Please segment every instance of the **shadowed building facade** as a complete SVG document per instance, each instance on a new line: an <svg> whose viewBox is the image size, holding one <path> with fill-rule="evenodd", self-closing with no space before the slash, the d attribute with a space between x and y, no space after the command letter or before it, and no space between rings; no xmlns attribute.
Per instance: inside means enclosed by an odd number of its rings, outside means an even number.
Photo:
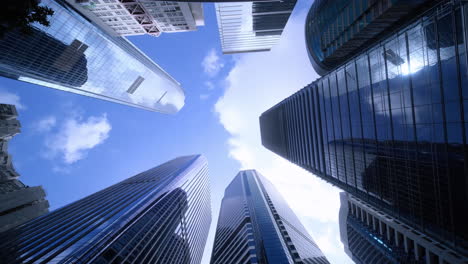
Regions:
<svg viewBox="0 0 468 264"><path fill-rule="evenodd" d="M221 206L211 260L211 264L246 263L265 263L275 264L290 263L325 264L329 263L297 217L272 184L255 170L240 171L226 189Z"/></svg>
<svg viewBox="0 0 468 264"><path fill-rule="evenodd" d="M443 263L464 264L467 260L452 250L436 242L429 236L420 233L416 230L366 203L359 199L343 191L340 195L341 205L339 214L340 232L340 237L346 253L355 263L360 264L372 263L373 264L391 264L395 263L420 264L436 264Z"/></svg>
<svg viewBox="0 0 468 264"><path fill-rule="evenodd" d="M21 125L17 118L18 114L15 105L0 104L0 232L5 231L44 214L48 212L49 203L45 198L46 194L42 186L29 187L19 180L19 174L15 169L12 162L12 158L8 151L8 143L14 136L20 132Z"/></svg>
<svg viewBox="0 0 468 264"><path fill-rule="evenodd" d="M34 24L31 34L23 34L18 31L7 32L0 42L0 76L6 77L92 97L137 107L152 111L167 113L176 113L184 106L185 95L179 83L131 43L123 37L114 36L99 25L89 20L70 5L64 0L44 0L40 3L54 10L54 14L50 18L50 27Z"/></svg>
<svg viewBox="0 0 468 264"><path fill-rule="evenodd" d="M1 234L0 251L0 259L5 263L179 263L200 263L205 245L211 221L211 207L207 163L204 157L198 155L177 158L111 186L103 190Z"/></svg>
<svg viewBox="0 0 468 264"><path fill-rule="evenodd" d="M468 92L467 45L466 41L467 31L466 20L468 8L466 2L445 1L386 38L358 54L353 58L265 112L260 117L262 144L267 148L402 222L430 236L463 255L467 255L468 224Z"/></svg>

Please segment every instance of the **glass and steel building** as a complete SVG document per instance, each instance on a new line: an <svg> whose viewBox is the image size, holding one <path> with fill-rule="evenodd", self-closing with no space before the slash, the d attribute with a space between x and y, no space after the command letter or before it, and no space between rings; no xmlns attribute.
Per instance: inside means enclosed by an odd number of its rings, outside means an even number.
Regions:
<svg viewBox="0 0 468 264"><path fill-rule="evenodd" d="M191 31L197 30L197 26L204 26L203 6L201 2L180 2L149 0L128 0L124 1L112 0L66 0L75 7L76 7L91 20L96 22L105 24L111 31L120 36L139 35L148 34L154 36L158 36L163 32L169 33Z"/></svg>
<svg viewBox="0 0 468 264"><path fill-rule="evenodd" d="M240 171L226 189L221 206L211 260L211 264L248 263L268 263L272 264L293 263L324 264L329 263L323 254L294 213L272 184L255 170Z"/></svg>
<svg viewBox="0 0 468 264"><path fill-rule="evenodd" d="M204 157L197 155L176 158L159 166L134 176L80 200L17 227L1 234L0 249L0 262L5 263L194 263L200 263L203 253L211 221L210 195L207 162Z"/></svg>
<svg viewBox="0 0 468 264"><path fill-rule="evenodd" d="M88 19L63 0L45 0L40 3L53 9L55 13L50 17L50 27L35 24L31 34L27 35L22 34L18 31L7 33L0 41L0 76L11 78L57 89L155 111L166 113L175 113L183 107L185 98L184 92L181 88L179 83L127 40L122 37L113 36L102 27Z"/></svg>
<svg viewBox="0 0 468 264"><path fill-rule="evenodd" d="M349 257L357 264L362 264L371 263L375 264L410 263L432 264L447 263L459 264L466 263L466 258L464 259L454 251L436 242L430 237L421 233L355 197L343 191L340 195L341 205L339 214L340 232L340 236L346 252Z"/></svg>
<svg viewBox="0 0 468 264"><path fill-rule="evenodd" d="M347 62L265 112L260 118L262 142L265 147L388 214L468 256L468 193L466 187L468 183L468 107L467 26L466 22L468 5L461 1L445 1L370 48L365 49Z"/></svg>
<svg viewBox="0 0 468 264"><path fill-rule="evenodd" d="M316 0L310 10L306 22L306 41L310 59L313 66L317 73L323 75L341 64L346 59L348 59L358 51L385 35L392 31L394 27L398 25L400 20L406 20L411 16L428 8L432 5L440 1L438 0L362 0Z"/></svg>
<svg viewBox="0 0 468 264"><path fill-rule="evenodd" d="M275 0L270 1L234 2L221 1L215 4L218 26L223 54L250 52L268 51L278 42L297 1L295 0L287 0L283 1Z"/></svg>
<svg viewBox="0 0 468 264"><path fill-rule="evenodd" d="M17 118L18 114L15 105L0 104L0 233L48 212L49 203L45 198L46 194L44 190L41 186L30 187L18 180L20 175L15 169L12 162L12 158L8 151L8 144L10 139L20 132L21 125Z"/></svg>

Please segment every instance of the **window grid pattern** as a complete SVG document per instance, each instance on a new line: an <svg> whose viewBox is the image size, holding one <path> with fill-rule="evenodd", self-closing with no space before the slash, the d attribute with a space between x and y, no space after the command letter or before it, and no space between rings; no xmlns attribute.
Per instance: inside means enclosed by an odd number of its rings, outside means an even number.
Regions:
<svg viewBox="0 0 468 264"><path fill-rule="evenodd" d="M451 3L445 2L370 49L364 51L346 64L333 71L282 101L261 115L260 120L262 140L263 145L287 159L348 192L376 206L462 252L468 249L468 208L468 200L465 186L468 181L467 108L467 87L466 24L467 5L463 3ZM313 124L312 135L318 137L317 146L311 145L309 138L302 132L308 124ZM312 121L304 114L312 109L317 113ZM310 157L322 157L319 167ZM271 134L271 129L282 131L279 135Z"/></svg>
<svg viewBox="0 0 468 264"><path fill-rule="evenodd" d="M465 263L465 259L461 256L448 248L438 243L431 238L400 222L392 217L362 201L361 200L346 193L340 193L341 202L340 213L340 227L341 239L345 247L345 252L357 263L424 263L428 264L449 263L457 264Z"/></svg>
<svg viewBox="0 0 468 264"><path fill-rule="evenodd" d="M323 254L298 219L272 184L261 175L254 170L240 171L226 189L221 207L212 255L211 263L292 263L325 264L329 263Z"/></svg>
<svg viewBox="0 0 468 264"><path fill-rule="evenodd" d="M295 5L297 0L278 1L274 0L269 1L251 2L237 2L215 3L218 26L223 53L226 54L248 52L268 51L278 42Z"/></svg>
<svg viewBox="0 0 468 264"><path fill-rule="evenodd" d="M324 74L341 64L343 60L349 58L358 50L386 32L395 24L403 18L412 14L415 10L420 11L428 7L438 1L420 0L407 1L401 0L377 0L373 1L365 0L341 0L335 1L322 0L315 1L309 12L306 22L306 38L308 50L315 68L319 73Z"/></svg>
<svg viewBox="0 0 468 264"><path fill-rule="evenodd" d="M207 237L211 219L209 184L206 159L201 156L188 156L175 159L105 189L2 234L4 238L0 244L0 256L2 260L10 263L23 262L72 263L200 263Z"/></svg>
<svg viewBox="0 0 468 264"><path fill-rule="evenodd" d="M113 37L88 20L62 0L45 0L40 3L54 9L54 15L50 17L50 27L34 24L31 35L25 35L16 31L8 32L0 42L0 75L6 77L41 85L48 87L154 111L166 113L176 113L184 104L185 96L180 84L126 39L121 37ZM138 78L143 78L137 89L131 93L126 92Z"/></svg>

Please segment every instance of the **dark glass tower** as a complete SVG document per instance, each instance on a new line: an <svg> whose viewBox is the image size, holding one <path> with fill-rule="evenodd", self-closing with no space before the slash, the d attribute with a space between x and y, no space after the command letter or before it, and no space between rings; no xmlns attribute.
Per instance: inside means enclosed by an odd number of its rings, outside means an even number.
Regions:
<svg viewBox="0 0 468 264"><path fill-rule="evenodd" d="M442 263L461 264L466 263L466 258L464 258L452 250L438 243L430 237L420 233L413 228L404 224L361 200L343 191L340 195L341 204L339 216L340 226L340 235L345 251L354 262L358 264L391 264L395 263L416 264L435 264Z"/></svg>
<svg viewBox="0 0 468 264"><path fill-rule="evenodd" d="M221 206L211 260L211 264L248 263L268 263L272 264L293 263L328 264L328 261L290 208L273 185L255 170L240 171L226 189Z"/></svg>
<svg viewBox="0 0 468 264"><path fill-rule="evenodd" d="M361 50L365 47L391 32L403 21L407 20L412 15L422 12L441 0L438 0L333 0L316 0L310 10L306 22L306 40L309 56L316 72L322 75L340 65L347 59L355 55L357 51Z"/></svg>
<svg viewBox="0 0 468 264"><path fill-rule="evenodd" d="M468 104L467 29L466 22L468 6L465 2L445 1L394 33L358 55L265 112L260 118L262 142L265 147L392 216L431 236L465 254L468 247L468 152Z"/></svg>
<svg viewBox="0 0 468 264"><path fill-rule="evenodd" d="M211 209L207 163L205 158L199 155L177 158L114 185L71 204L1 234L0 251L0 262L5 263L179 263L200 263L203 253L211 221Z"/></svg>
<svg viewBox="0 0 468 264"><path fill-rule="evenodd" d="M0 40L0 76L11 78L74 93L164 113L175 113L183 107L185 98L184 92L181 88L179 83L125 38L116 36L103 25L98 25L76 10L65 0L42 0L41 4L49 7L54 10L54 15L50 17L50 26L46 27L38 24L34 24L31 34L24 34L18 31L7 32Z"/></svg>

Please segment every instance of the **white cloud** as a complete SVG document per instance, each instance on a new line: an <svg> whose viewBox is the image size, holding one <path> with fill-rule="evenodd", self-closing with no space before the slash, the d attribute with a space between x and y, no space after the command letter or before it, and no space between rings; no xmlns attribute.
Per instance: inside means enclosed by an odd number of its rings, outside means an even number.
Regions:
<svg viewBox="0 0 468 264"><path fill-rule="evenodd" d="M15 105L17 109L26 109L26 106L21 103L20 98L17 94L8 92L9 91L1 90L0 88L0 103L4 104L8 104Z"/></svg>
<svg viewBox="0 0 468 264"><path fill-rule="evenodd" d="M79 160L84 158L87 152L91 149L104 142L108 138L111 127L110 123L108 121L106 114L97 117L91 116L86 121L79 117L73 117L66 120L61 127L58 132L47 137L46 141L46 145L52 156L58 155L62 156L64 163L71 164Z"/></svg>
<svg viewBox="0 0 468 264"><path fill-rule="evenodd" d="M41 132L47 132L54 128L56 124L57 121L55 116L48 116L36 122L34 126L36 131Z"/></svg>
<svg viewBox="0 0 468 264"><path fill-rule="evenodd" d="M204 58L202 62L202 66L204 70L204 71L208 76L213 77L217 75L220 70L224 67L224 64L218 55L215 49L213 47L207 54Z"/></svg>
<svg viewBox="0 0 468 264"><path fill-rule="evenodd" d="M279 44L274 47L271 52L243 54L235 57L234 65L225 79L226 87L224 94L215 105L215 110L221 123L231 136L228 142L231 157L239 161L243 169L256 169L273 183L293 209L314 238L331 263L352 263L343 251L341 243L336 239L339 234L338 214L340 205L339 190L319 178L287 161L261 146L258 116L266 110L311 82L318 77L311 67L305 46L304 35L304 19L305 13L290 19Z"/></svg>

